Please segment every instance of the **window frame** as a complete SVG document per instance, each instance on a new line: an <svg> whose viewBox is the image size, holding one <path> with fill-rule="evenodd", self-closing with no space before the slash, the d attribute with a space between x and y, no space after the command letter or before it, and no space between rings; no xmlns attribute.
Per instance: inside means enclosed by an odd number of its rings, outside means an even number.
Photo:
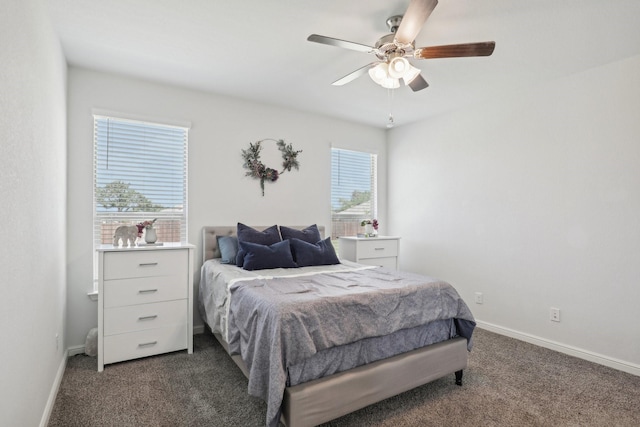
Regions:
<svg viewBox="0 0 640 427"><path fill-rule="evenodd" d="M159 232L163 224L166 229L164 234L165 242L188 243L188 146L190 123L180 123L168 120L157 120L132 116L126 114L97 110L93 110L93 201L92 205L93 219L93 243L94 249L104 244L113 243L113 227L109 228L106 234L103 229L104 222L116 221L121 224L131 225L158 217ZM113 144L121 149L134 151L135 160L127 163L125 155L117 159L114 153L113 161L118 165L128 168L143 177L132 179L126 185L146 196L144 192L156 191L155 196L170 200L169 207L161 210L145 210L107 211L100 209L97 197L99 182L102 177L100 162L104 162L104 155L98 152L105 146L105 139L110 134L99 126L105 126L105 120L107 125L113 120L113 126L128 133L120 138L113 137L107 144ZM166 175L156 167L155 175L157 179L153 179L151 171L153 164L159 157L152 157L165 147L170 147L171 152L164 156L170 161L174 173ZM142 146L150 148L146 155L137 156L137 151ZM177 152L180 157L175 161ZM171 225L170 232L167 224Z"/></svg>
<svg viewBox="0 0 640 427"><path fill-rule="evenodd" d="M331 235L332 241L336 244L337 237L342 236L349 235L353 236L362 233L363 229L360 225L361 221L367 219L376 219L378 214L378 202L379 198L378 189L378 177L379 173L378 162L378 154L367 150L337 147L331 147L331 183L330 187L331 199ZM335 221L336 213L334 209L334 153L339 153L341 152L352 153L358 155L367 155L370 163L370 179L369 184L371 199L369 210L361 212L354 211L352 214L347 214L352 218L346 218L342 221ZM336 224L340 222L346 222L341 226ZM358 188L353 189L358 191Z"/></svg>

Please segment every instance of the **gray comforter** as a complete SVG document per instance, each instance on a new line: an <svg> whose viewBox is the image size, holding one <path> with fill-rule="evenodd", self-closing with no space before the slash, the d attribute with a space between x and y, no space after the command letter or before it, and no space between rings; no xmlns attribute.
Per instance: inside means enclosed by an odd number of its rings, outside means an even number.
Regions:
<svg viewBox="0 0 640 427"><path fill-rule="evenodd" d="M287 368L306 359L322 350L392 333L443 319L455 319L459 335L466 337L471 348L471 336L475 323L470 310L452 286L445 282L419 275L377 268L373 269L289 278L263 278L235 283L230 288L231 295L228 323L229 346L231 354L240 354L249 371L249 394L263 398L267 403L267 426L277 426L283 393L287 383Z"/></svg>

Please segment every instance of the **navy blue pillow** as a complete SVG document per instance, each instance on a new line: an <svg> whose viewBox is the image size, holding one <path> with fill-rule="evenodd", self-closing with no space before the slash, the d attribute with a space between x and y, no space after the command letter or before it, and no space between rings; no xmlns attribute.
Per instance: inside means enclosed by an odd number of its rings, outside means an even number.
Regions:
<svg viewBox="0 0 640 427"><path fill-rule="evenodd" d="M235 264L238 250L238 241L237 237L233 236L218 236L217 241L218 247L221 253L221 264Z"/></svg>
<svg viewBox="0 0 640 427"><path fill-rule="evenodd" d="M316 224L314 224L302 230L299 230L283 226L280 226L280 231L283 240L295 238L314 244L322 239L320 232Z"/></svg>
<svg viewBox="0 0 640 427"><path fill-rule="evenodd" d="M290 239L293 256L295 261L299 267L322 265L340 264L329 236L327 239L321 240L314 244L295 238Z"/></svg>
<svg viewBox="0 0 640 427"><path fill-rule="evenodd" d="M241 251L245 252L243 265L242 267L247 270L253 270L279 268L296 268L297 266L293 259L289 240L285 240L271 245L270 246L240 241L239 244Z"/></svg>
<svg viewBox="0 0 640 427"><path fill-rule="evenodd" d="M267 245L271 245L281 241L281 240L277 225L269 227L263 231L259 231L242 223L237 223L237 234L238 242L246 242ZM240 246L236 258L236 264L238 267L242 267L244 262L244 252Z"/></svg>

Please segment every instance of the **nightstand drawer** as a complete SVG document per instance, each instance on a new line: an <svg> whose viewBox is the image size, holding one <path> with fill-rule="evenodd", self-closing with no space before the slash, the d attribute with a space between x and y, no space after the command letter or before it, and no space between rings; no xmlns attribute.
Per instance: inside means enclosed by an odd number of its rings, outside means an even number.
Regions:
<svg viewBox="0 0 640 427"><path fill-rule="evenodd" d="M187 299L177 300L157 303L111 308L105 310L104 319L104 335L106 336L162 327L187 323Z"/></svg>
<svg viewBox="0 0 640 427"><path fill-rule="evenodd" d="M104 337L104 364L111 363L179 350L187 348L187 323L180 325L174 325L166 327L146 330L130 333L107 336Z"/></svg>
<svg viewBox="0 0 640 427"><path fill-rule="evenodd" d="M398 244L397 240L378 240L374 237L369 240L358 241L358 258L374 258L393 257L397 257L398 253Z"/></svg>
<svg viewBox="0 0 640 427"><path fill-rule="evenodd" d="M174 276L148 277L131 279L111 280L104 283L104 307L106 308L155 302L187 298L188 296L188 280L186 272L183 276Z"/></svg>
<svg viewBox="0 0 640 427"><path fill-rule="evenodd" d="M142 277L152 277L174 275L188 275L188 256L187 251L181 250L141 250L136 252L128 251L106 253L104 257L104 265L103 280L109 280Z"/></svg>
<svg viewBox="0 0 640 427"><path fill-rule="evenodd" d="M396 270L397 268L397 257L393 256L393 257L369 258L359 260L359 263L369 265L381 267Z"/></svg>

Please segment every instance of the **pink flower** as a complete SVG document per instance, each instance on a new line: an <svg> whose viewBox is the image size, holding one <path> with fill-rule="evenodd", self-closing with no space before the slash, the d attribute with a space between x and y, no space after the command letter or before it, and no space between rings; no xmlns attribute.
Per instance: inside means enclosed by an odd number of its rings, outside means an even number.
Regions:
<svg viewBox="0 0 640 427"><path fill-rule="evenodd" d="M143 229L148 228L152 228L157 218L154 219L150 221L146 220L140 223L136 224L136 226L138 230L138 237L142 237L143 231Z"/></svg>

